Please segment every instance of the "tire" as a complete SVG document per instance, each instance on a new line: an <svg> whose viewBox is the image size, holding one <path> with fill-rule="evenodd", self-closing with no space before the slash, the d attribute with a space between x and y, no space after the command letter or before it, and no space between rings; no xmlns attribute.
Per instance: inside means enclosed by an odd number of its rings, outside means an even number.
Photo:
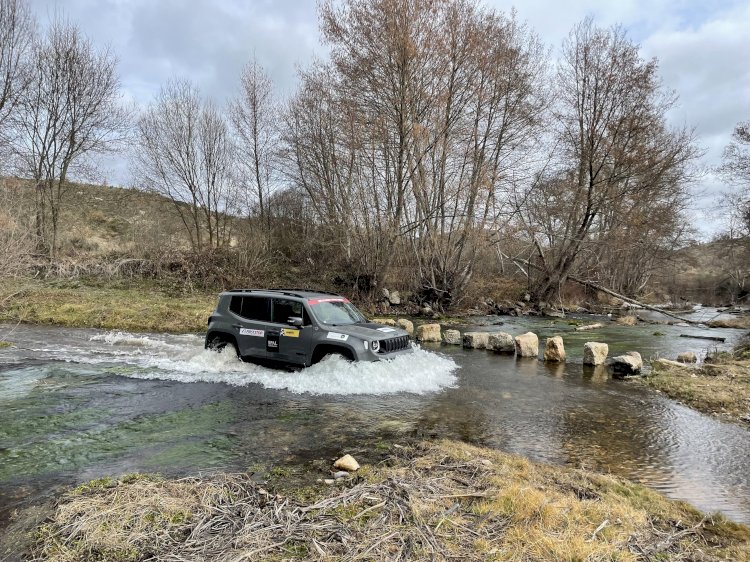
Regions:
<svg viewBox="0 0 750 562"><path fill-rule="evenodd" d="M344 351L334 350L324 350L316 353L313 359L312 364L318 363L331 356L339 356L348 362L353 362L354 360L350 353Z"/></svg>
<svg viewBox="0 0 750 562"><path fill-rule="evenodd" d="M239 353L235 344L220 336L215 336L208 344L208 349L215 352L220 353L224 352L225 350L232 349L239 358Z"/></svg>

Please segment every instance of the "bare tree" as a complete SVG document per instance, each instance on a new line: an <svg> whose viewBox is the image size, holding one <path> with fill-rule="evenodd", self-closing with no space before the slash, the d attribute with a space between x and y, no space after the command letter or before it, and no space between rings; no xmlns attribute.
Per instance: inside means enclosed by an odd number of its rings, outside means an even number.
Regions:
<svg viewBox="0 0 750 562"><path fill-rule="evenodd" d="M523 219L529 241L534 245L538 265L542 272L537 281L535 292L539 301L550 302L557 296L559 288L581 262L581 257L591 251L591 244L601 241L619 225L625 224L639 207L657 201L684 200L692 171L691 165L699 153L695 147L692 130L670 130L665 123L665 114L676 102L676 97L663 89L657 75L657 60L645 61L639 55L638 46L632 43L621 28L602 29L596 27L590 18L575 26L565 43L555 85L554 119L557 124L556 152L559 157L558 166L552 173L541 176L532 194L525 199Z"/></svg>
<svg viewBox="0 0 750 562"><path fill-rule="evenodd" d="M18 183L6 178L0 178L0 277L14 277L27 273L33 263L33 231L26 222L29 215L26 201Z"/></svg>
<svg viewBox="0 0 750 562"><path fill-rule="evenodd" d="M51 24L45 35L34 43L29 68L29 84L19 102L15 148L21 162L22 171L34 180L36 188L36 231L38 244L53 259L58 249L58 232L61 203L67 194L70 178L87 179L95 174L95 156L114 150L126 133L129 122L128 113L120 103L119 80L116 69L116 57L107 49L97 50L76 26L61 19L56 19Z"/></svg>
<svg viewBox="0 0 750 562"><path fill-rule="evenodd" d="M746 235L750 237L750 121L738 123L733 132L731 142L724 150L722 161L719 171L723 179L729 184L737 188L737 192L727 197L726 202L730 212L730 218L733 222L742 225Z"/></svg>
<svg viewBox="0 0 750 562"><path fill-rule="evenodd" d="M188 80L170 80L139 120L137 126L137 141L132 153L132 164L135 181L143 188L161 194L171 200L185 227L194 251L223 246L229 242L230 230L230 213L234 212L236 193L232 168L233 148L225 118L213 104L202 99L199 92Z"/></svg>
<svg viewBox="0 0 750 562"><path fill-rule="evenodd" d="M257 204L257 212L268 235L270 215L268 211L268 200L275 188L277 174L275 161L279 151L279 136L278 129L279 109L274 94L272 80L254 57L243 69L241 77L241 89L239 95L230 102L230 117L233 131L237 139L238 159L242 187L247 195L248 214Z"/></svg>
<svg viewBox="0 0 750 562"><path fill-rule="evenodd" d="M0 0L0 157L6 156L6 151L9 140L9 119L17 106L28 83L28 74L26 70L27 59L33 38L34 24L27 4L21 0Z"/></svg>

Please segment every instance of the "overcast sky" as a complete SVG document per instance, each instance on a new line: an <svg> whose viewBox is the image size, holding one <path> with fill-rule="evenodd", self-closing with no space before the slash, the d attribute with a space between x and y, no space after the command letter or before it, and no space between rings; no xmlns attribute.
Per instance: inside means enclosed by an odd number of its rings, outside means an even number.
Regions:
<svg viewBox="0 0 750 562"><path fill-rule="evenodd" d="M242 65L254 54L274 80L281 95L289 94L295 87L297 66L305 66L315 57L325 57L326 49L320 45L315 0L30 0L39 22L45 24L56 10L64 13L98 44L109 44L119 57L121 75L126 97L140 104L147 104L165 80L174 76L190 77L207 96L221 102L235 93ZM707 151L703 163L707 169L716 165L736 123L750 117L750 0L619 0L615 2L598 0L525 0L516 4L519 17L528 22L549 46L556 50L574 23L591 14L600 25L621 24L641 47L645 57L658 57L664 84L678 93L681 105L669 116L675 125L687 124L695 127L701 146ZM697 225L707 234L715 230L721 219L714 210L717 195L724 188L710 172L697 188L693 216ZM129 184L125 167L114 162L109 179L110 183ZM484 4L506 12L514 7L512 0L485 0Z"/></svg>

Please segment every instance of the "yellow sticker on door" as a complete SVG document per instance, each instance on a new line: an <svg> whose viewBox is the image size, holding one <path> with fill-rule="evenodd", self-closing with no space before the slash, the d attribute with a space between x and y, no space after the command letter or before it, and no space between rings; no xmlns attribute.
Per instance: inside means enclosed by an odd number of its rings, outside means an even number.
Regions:
<svg viewBox="0 0 750 562"><path fill-rule="evenodd" d="M299 337L299 329L284 328L280 331L282 336L291 337Z"/></svg>

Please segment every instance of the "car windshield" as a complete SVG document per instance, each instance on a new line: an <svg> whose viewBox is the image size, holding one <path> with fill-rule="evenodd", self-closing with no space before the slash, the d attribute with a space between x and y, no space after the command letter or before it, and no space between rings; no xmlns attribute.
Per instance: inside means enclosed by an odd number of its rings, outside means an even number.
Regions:
<svg viewBox="0 0 750 562"><path fill-rule="evenodd" d="M328 325L348 325L367 321L358 309L347 300L342 298L334 299L324 298L326 299L312 299L308 301L314 316L320 323Z"/></svg>

